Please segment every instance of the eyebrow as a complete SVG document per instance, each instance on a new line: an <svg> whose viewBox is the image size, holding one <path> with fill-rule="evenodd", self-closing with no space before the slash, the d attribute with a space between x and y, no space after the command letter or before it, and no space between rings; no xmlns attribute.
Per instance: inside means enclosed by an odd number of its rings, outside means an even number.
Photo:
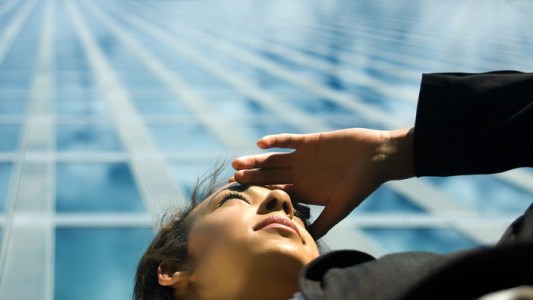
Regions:
<svg viewBox="0 0 533 300"><path fill-rule="evenodd" d="M229 190L237 192L245 192L252 186L248 185L243 185L236 183L238 184L231 185L222 191L227 190Z"/></svg>

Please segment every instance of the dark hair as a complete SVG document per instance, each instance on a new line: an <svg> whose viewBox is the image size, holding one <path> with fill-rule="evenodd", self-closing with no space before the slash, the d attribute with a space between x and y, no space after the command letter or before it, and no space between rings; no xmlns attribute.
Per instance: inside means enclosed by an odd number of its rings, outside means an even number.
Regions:
<svg viewBox="0 0 533 300"><path fill-rule="evenodd" d="M215 167L212 172L198 179L192 191L189 206L185 208L166 213L162 218L156 229L157 233L145 252L139 261L135 277L135 284L133 294L133 299L138 300L166 300L173 299L174 291L172 287L163 286L159 284L157 276L157 269L161 266L163 272L169 274L182 270L187 270L189 261L188 256L188 239L189 231L193 221L190 215L194 208L204 199L222 187L224 183L218 180L225 166L219 163ZM295 210L295 216L300 217L304 222L306 228L309 228L310 209L302 204L293 202Z"/></svg>

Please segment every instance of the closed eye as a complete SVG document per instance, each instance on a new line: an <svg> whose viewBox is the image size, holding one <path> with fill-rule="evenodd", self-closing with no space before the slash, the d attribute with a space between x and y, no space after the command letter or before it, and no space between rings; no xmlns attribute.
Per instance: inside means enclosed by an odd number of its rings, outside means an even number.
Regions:
<svg viewBox="0 0 533 300"><path fill-rule="evenodd" d="M241 193L233 192L229 192L228 194L227 192L219 202L217 206L218 207L219 207L229 200L233 200L238 199L236 200L241 200L249 204L249 202Z"/></svg>

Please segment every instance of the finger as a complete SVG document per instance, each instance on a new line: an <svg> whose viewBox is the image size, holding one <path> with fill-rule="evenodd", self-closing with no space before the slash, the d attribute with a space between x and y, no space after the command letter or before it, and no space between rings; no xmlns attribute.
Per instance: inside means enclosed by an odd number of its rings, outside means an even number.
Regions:
<svg viewBox="0 0 533 300"><path fill-rule="evenodd" d="M289 166L291 162L292 158L291 153L267 153L263 154L253 155L239 157L232 161L231 165L235 170L258 168L284 168Z"/></svg>
<svg viewBox="0 0 533 300"><path fill-rule="evenodd" d="M312 224L309 230L314 239L318 239L322 237L333 227L339 222L346 217L351 210L350 208L344 208L338 205L334 205L334 201L329 201L315 221Z"/></svg>
<svg viewBox="0 0 533 300"><path fill-rule="evenodd" d="M285 190L286 187L290 185L293 185L291 184L268 184L264 186L267 188L273 190Z"/></svg>
<svg viewBox="0 0 533 300"><path fill-rule="evenodd" d="M332 212L333 208L330 206L326 206L319 215L313 223L309 229L309 231L315 240L317 240L324 236L332 228L337 224L339 216L338 212Z"/></svg>
<svg viewBox="0 0 533 300"><path fill-rule="evenodd" d="M257 144L260 148L265 149L274 147L281 148L288 148L297 149L300 145L303 139L304 135L300 134L292 134L282 133L284 134L269 135L265 136L257 141Z"/></svg>
<svg viewBox="0 0 533 300"><path fill-rule="evenodd" d="M228 183L232 183L236 181L234 176L233 176L229 178L228 179Z"/></svg>
<svg viewBox="0 0 533 300"><path fill-rule="evenodd" d="M296 191L293 184L273 184L269 185L266 185L264 186L272 190L277 189L283 190L285 192L289 195L292 201L300 202L305 203L304 201L300 201L300 199L297 195Z"/></svg>
<svg viewBox="0 0 533 300"><path fill-rule="evenodd" d="M271 185L274 184L283 184L292 183L292 177L290 173L292 171L288 168L280 168L278 169L252 169L240 170L236 172L234 176L237 182L244 184Z"/></svg>
<svg viewBox="0 0 533 300"><path fill-rule="evenodd" d="M293 184L284 184L282 190L284 190L290 196L292 200L299 201L298 197L296 195L295 189Z"/></svg>
<svg viewBox="0 0 533 300"><path fill-rule="evenodd" d="M292 184L285 184L281 185L278 185L279 187L289 195L292 201L300 202L306 204L308 204L305 200L300 197L295 186Z"/></svg>

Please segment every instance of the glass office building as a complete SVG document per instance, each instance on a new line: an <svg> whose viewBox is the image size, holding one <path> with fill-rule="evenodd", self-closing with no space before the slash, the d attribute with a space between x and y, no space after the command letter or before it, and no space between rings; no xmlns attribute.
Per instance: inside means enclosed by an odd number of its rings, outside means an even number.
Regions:
<svg viewBox="0 0 533 300"><path fill-rule="evenodd" d="M355 127L388 129L413 126L421 74L432 72L481 72L506 69L533 71L533 3L525 0L377 1L261 1L247 0L133 1L7 0L0 3L0 299L130 299L137 260L153 235L153 226L164 211L184 204L197 177L208 171L218 161L228 160L238 155L260 153L254 142L263 135L282 132L305 133ZM357 248L378 256L393 252L415 250L446 252L496 242L505 227L533 201L533 170L519 169L499 174L440 178L429 177L387 183L323 238L327 249ZM311 208L315 218L321 208Z"/></svg>

